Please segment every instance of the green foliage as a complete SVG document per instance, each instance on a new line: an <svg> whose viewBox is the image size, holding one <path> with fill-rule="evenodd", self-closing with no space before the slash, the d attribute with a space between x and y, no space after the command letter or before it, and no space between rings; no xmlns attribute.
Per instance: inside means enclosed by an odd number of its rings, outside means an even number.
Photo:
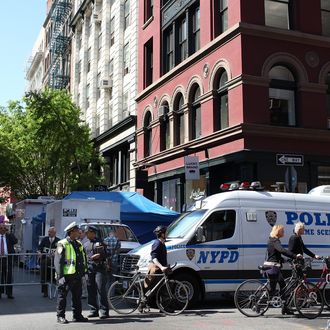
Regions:
<svg viewBox="0 0 330 330"><path fill-rule="evenodd" d="M11 102L7 109L0 109L0 162L5 165L0 167L0 185L10 186L16 197L21 198L31 195L51 195L60 197L73 190L88 190L96 184L100 183L101 179L95 170L101 167L101 160L94 150L90 138L89 127L80 120L80 110L72 101L68 91L47 89L41 92L31 92L26 95L21 102Z"/></svg>

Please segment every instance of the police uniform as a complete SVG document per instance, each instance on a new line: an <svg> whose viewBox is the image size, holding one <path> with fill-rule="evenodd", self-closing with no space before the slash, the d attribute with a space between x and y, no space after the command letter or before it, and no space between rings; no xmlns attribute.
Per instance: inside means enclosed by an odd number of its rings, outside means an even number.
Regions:
<svg viewBox="0 0 330 330"><path fill-rule="evenodd" d="M57 237L53 237L52 239L48 236L42 239L38 247L38 251L43 254L42 255L40 259L40 266L41 286L41 290L45 298L48 294L48 286L46 282L51 280L51 276L52 274L54 278L54 273L51 268L53 265L53 261L52 259L56 250L57 244L57 243L60 239Z"/></svg>
<svg viewBox="0 0 330 330"><path fill-rule="evenodd" d="M58 282L57 318L59 323L69 323L65 318L66 301L67 293L71 290L72 302L73 321L80 322L85 322L89 319L82 317L82 306L81 302L82 288L82 277L86 274L87 268L87 260L85 251L82 244L78 240L70 238L70 233L74 230L78 229L78 227L74 222L64 229L68 234L67 238L60 240L57 244L57 248L55 253L54 264Z"/></svg>
<svg viewBox="0 0 330 330"><path fill-rule="evenodd" d="M86 251L88 263L88 278L87 282L88 300L88 304L90 308L90 312L89 317L98 317L98 316L102 319L109 317L109 310L107 298L106 294L107 274L107 257L106 248L101 239L96 237L92 239L85 242L84 246ZM88 226L87 230L95 233L97 232L97 228L93 226Z"/></svg>

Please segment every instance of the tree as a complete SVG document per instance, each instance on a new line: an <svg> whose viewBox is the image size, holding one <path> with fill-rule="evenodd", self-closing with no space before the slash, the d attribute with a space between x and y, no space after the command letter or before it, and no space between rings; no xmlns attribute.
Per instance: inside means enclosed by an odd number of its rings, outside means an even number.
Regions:
<svg viewBox="0 0 330 330"><path fill-rule="evenodd" d="M88 190L95 185L100 183L101 179L96 170L101 167L101 159L96 153L90 140L90 132L88 126L81 121L79 108L72 102L70 94L64 90L55 90L47 89L40 92L31 92L26 95L21 102L11 102L7 109L0 109L0 162L5 165L0 167L0 184L10 186L16 198L22 199L32 195L50 195L60 197L72 190Z"/></svg>

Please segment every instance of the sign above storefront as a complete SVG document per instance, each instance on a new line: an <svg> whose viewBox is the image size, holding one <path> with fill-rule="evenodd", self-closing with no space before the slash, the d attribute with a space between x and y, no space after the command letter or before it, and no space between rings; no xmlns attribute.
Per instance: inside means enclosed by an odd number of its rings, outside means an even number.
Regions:
<svg viewBox="0 0 330 330"><path fill-rule="evenodd" d="M199 160L197 156L186 156L184 157L185 171L185 179L188 180L199 180L200 178Z"/></svg>

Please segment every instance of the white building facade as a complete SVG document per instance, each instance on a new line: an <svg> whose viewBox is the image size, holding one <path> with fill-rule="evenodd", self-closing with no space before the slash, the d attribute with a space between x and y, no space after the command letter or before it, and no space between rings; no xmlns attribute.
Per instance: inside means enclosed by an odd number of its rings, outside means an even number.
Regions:
<svg viewBox="0 0 330 330"><path fill-rule="evenodd" d="M87 122L91 129L95 146L101 155L105 157L107 163L104 173L108 190L114 190L135 191L135 171L133 164L136 158L135 153L136 110L135 99L137 92L137 27L138 1L132 0L74 0L71 24L72 31L71 70L71 83L70 87L75 103L81 108L83 120Z"/></svg>

